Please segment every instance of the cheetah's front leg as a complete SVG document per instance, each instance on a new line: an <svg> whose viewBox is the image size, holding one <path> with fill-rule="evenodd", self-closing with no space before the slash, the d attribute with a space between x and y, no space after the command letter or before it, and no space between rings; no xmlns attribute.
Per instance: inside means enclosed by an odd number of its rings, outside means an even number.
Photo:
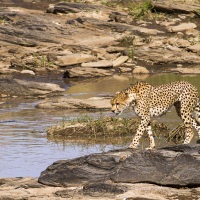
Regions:
<svg viewBox="0 0 200 200"><path fill-rule="evenodd" d="M150 118L146 118L146 119L141 120L141 123L138 128L135 136L134 137L132 142L129 146L129 148L137 148L137 147L139 144L139 140L142 136L147 128L150 120Z"/></svg>
<svg viewBox="0 0 200 200"><path fill-rule="evenodd" d="M151 125L149 124L147 128L147 132L149 139L150 147L148 148L146 148L146 150L150 150L155 148L155 143L152 131Z"/></svg>

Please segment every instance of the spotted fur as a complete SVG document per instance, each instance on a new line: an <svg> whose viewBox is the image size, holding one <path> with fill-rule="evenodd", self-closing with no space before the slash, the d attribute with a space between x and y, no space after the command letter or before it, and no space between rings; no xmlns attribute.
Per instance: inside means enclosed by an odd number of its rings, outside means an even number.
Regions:
<svg viewBox="0 0 200 200"><path fill-rule="evenodd" d="M177 81L155 87L145 82L139 82L120 92L116 93L114 97L111 100L112 110L115 114L119 114L123 112L127 108L131 105L134 109L135 113L141 118L141 122L138 128L135 136L132 142L129 147L131 148L135 148L139 145L139 140L146 130L149 137L150 143L150 149L154 148L155 144L150 124L151 117L156 116L160 116L164 114L174 105L178 116L182 119L185 127L185 137L184 144L189 144L193 136L193 126L197 131L200 139L200 105L198 93L197 89L193 85L188 82L184 81ZM194 113L194 118L193 115L193 111Z"/></svg>

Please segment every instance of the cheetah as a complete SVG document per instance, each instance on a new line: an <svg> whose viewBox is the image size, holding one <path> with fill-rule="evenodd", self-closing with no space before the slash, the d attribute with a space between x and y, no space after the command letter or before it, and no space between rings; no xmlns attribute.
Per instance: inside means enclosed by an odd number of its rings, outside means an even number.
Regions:
<svg viewBox="0 0 200 200"><path fill-rule="evenodd" d="M185 127L185 135L184 144L189 144L193 136L193 126L197 131L200 139L200 105L198 93L197 89L193 85L188 82L184 81L177 81L155 87L145 82L139 82L120 92L117 92L110 102L112 107L111 111L117 115L121 113L130 106L132 106L137 116L139 116L141 121L136 133L131 144L130 144L129 148L137 148L139 144L139 140L146 130L149 138L150 146L148 149L152 149L155 148L155 143L151 128L150 121L151 117L156 116L161 116L164 114L174 105L178 116L182 119Z"/></svg>

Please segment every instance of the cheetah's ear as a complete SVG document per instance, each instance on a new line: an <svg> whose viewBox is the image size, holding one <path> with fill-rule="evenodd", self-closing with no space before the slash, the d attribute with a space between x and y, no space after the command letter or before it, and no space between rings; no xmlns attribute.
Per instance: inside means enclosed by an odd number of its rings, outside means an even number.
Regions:
<svg viewBox="0 0 200 200"><path fill-rule="evenodd" d="M115 93L116 95L120 93L119 91Z"/></svg>

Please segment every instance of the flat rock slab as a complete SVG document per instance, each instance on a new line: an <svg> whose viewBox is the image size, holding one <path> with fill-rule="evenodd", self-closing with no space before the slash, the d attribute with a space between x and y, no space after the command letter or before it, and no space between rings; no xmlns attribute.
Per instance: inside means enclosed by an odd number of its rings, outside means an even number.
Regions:
<svg viewBox="0 0 200 200"><path fill-rule="evenodd" d="M98 8L101 8L102 6L95 5L83 3L75 3L65 2L61 2L57 4L50 9L48 9L48 12L57 13L73 13L82 12L84 10L85 12L85 10L89 11L94 10Z"/></svg>
<svg viewBox="0 0 200 200"><path fill-rule="evenodd" d="M66 90L57 84L51 83L41 82L35 81L31 81L19 79L8 79L4 78L6 79L0 79L0 92L2 97L11 96L27 96L44 95L52 93L63 92Z"/></svg>
<svg viewBox="0 0 200 200"><path fill-rule="evenodd" d="M188 51L189 50L195 53L199 53L200 51L200 44L198 43L192 46L188 47Z"/></svg>
<svg viewBox="0 0 200 200"><path fill-rule="evenodd" d="M81 64L79 63L94 61L96 58L94 56L85 54L68 54L70 55L63 56L59 58L58 57L57 64L61 67L63 67L72 65Z"/></svg>
<svg viewBox="0 0 200 200"><path fill-rule="evenodd" d="M176 32L185 31L189 29L193 29L197 27L196 24L192 23L183 23L176 26L170 26L166 29L170 32Z"/></svg>
<svg viewBox="0 0 200 200"><path fill-rule="evenodd" d="M96 68L84 67L73 67L75 68L67 69L64 76L66 78L72 78L81 77L85 78L94 77L100 77L109 76L113 75L113 72L109 70L105 69Z"/></svg>
<svg viewBox="0 0 200 200"><path fill-rule="evenodd" d="M113 66L113 62L111 61L105 60L101 60L97 62L82 63L81 65L82 67L97 68L111 68Z"/></svg>
<svg viewBox="0 0 200 200"><path fill-rule="evenodd" d="M187 74L200 74L200 67L186 68L180 67L176 67L178 68L171 69L171 71L180 72L178 73Z"/></svg>
<svg viewBox="0 0 200 200"><path fill-rule="evenodd" d="M198 13L200 10L200 6L198 4L194 4L185 2L184 3L180 2L169 1L163 0L155 0L157 1L153 1L152 5L155 10L163 12L176 13L194 13L198 15Z"/></svg>
<svg viewBox="0 0 200 200"><path fill-rule="evenodd" d="M156 150L143 150L122 149L105 152L106 153L93 154L69 160L61 160L56 162L49 166L46 170L42 172L39 178L39 182L47 185L56 186L72 186L110 180L116 183L152 183L160 185L178 187L184 187L182 186L193 187L200 186L200 145L178 145L176 146L168 147Z"/></svg>
<svg viewBox="0 0 200 200"><path fill-rule="evenodd" d="M54 108L61 109L94 109L105 110L110 109L110 99L107 98L95 97L87 99L70 99L63 97L62 97L55 99L51 99L45 100L41 102L36 106L39 108L50 109Z"/></svg>
<svg viewBox="0 0 200 200"><path fill-rule="evenodd" d="M130 58L127 56L121 56L117 58L117 59L113 61L113 67L119 67L120 66L128 60Z"/></svg>

